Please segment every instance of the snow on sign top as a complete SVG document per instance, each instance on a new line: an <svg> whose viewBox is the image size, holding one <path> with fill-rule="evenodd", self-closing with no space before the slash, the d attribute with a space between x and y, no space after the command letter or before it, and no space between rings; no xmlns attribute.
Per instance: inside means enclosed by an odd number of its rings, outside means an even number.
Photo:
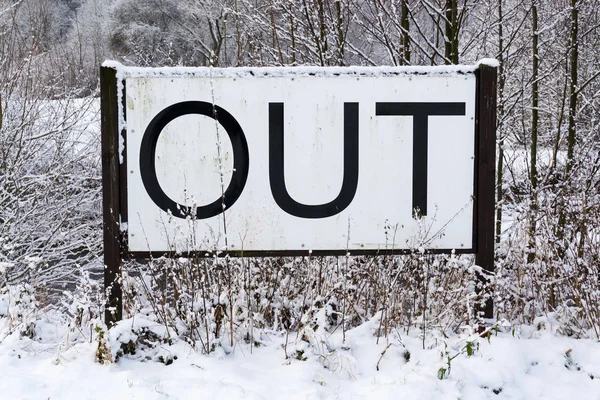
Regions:
<svg viewBox="0 0 600 400"><path fill-rule="evenodd" d="M383 67L300 67L238 68L186 67L152 68L127 67L109 60L102 65L115 70L119 112L119 155L127 170L125 219L121 226L127 238L128 251L135 253L160 252L184 253L223 250L245 252L322 252L399 250L423 247L430 249L472 251L474 247L475 132L477 72L481 65L493 66L494 60L483 60L475 65Z"/></svg>
<svg viewBox="0 0 600 400"><path fill-rule="evenodd" d="M298 66L290 67L233 67L227 68L205 67L165 67L153 68L125 66L115 61L105 61L102 66L116 69L118 78L163 77L208 77L212 78L229 77L245 77L249 76L262 77L309 76L321 76L319 77L346 75L353 76L367 76L371 77L382 76L411 75L456 75L473 74L482 64L494 67L498 66L498 60L487 58L473 65L410 66L390 66L368 67L360 66L338 67Z"/></svg>

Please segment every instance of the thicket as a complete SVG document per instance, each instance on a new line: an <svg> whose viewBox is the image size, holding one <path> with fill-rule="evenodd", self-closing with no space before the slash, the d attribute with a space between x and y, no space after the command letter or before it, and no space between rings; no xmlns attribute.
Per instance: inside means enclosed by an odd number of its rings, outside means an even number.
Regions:
<svg viewBox="0 0 600 400"><path fill-rule="evenodd" d="M473 311L485 295L494 299L496 322L534 324L540 316L552 316L562 334L600 337L600 52L600 16L594 0L527 1L499 0L262 0L173 1L169 0L0 0L0 299L0 318L10 318L12 329L22 329L26 312L15 312L15 298L27 298L32 308L67 307L79 325L102 314L101 197L97 68L106 57L141 66L177 65L244 66L311 65L427 65L472 63L485 56L500 60L498 80L497 225L496 269L489 285L476 294L477 269L471 256L436 256L418 251L403 257L241 258L162 260L127 264L124 269L126 315L142 314L162 323L203 351L243 341L260 343L261 334L268 331L296 332L310 341L317 330L346 330L381 314L381 336L396 328L425 331L473 329L480 322Z"/></svg>

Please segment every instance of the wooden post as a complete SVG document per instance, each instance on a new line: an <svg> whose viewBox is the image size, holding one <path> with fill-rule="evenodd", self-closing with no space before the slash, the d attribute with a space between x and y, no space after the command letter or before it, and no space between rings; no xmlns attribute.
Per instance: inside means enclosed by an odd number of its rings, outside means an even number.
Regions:
<svg viewBox="0 0 600 400"><path fill-rule="evenodd" d="M486 272L477 276L482 285L488 282L488 276L494 272L495 219L495 175L496 125L496 90L497 68L480 63L477 75L476 102L477 106L476 117L476 174L475 178L476 190L475 198L476 216L475 226L476 238L475 246L476 254L475 263ZM488 299L485 304L478 311L483 313L483 317L487 319L493 319L493 304L492 299Z"/></svg>
<svg viewBox="0 0 600 400"><path fill-rule="evenodd" d="M104 262L104 284L107 301L105 307L105 322L109 328L122 318L121 258L120 209L119 160L118 101L116 69L101 66L100 71L101 97L101 142L102 164L103 212Z"/></svg>

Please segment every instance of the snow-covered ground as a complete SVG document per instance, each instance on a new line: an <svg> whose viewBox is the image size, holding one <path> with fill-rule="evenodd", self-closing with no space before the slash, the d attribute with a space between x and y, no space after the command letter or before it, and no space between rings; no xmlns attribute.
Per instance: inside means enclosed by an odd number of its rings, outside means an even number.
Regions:
<svg viewBox="0 0 600 400"><path fill-rule="evenodd" d="M35 340L15 334L0 338L0 399L146 399L436 399L600 399L600 344L590 339L574 339L555 335L547 325L540 330L536 327L504 328L506 332L494 333L488 338L468 334L446 338L434 331L428 333L424 349L419 330L399 331L377 341L378 319L374 319L346 333L344 343L341 330L330 334L314 334L306 343L291 333L285 350L286 337L281 334L260 332L260 346L239 345L230 350L220 346L207 357L181 341L153 352L178 356L171 365L122 357L115 363L103 365L95 361L97 341L78 340L72 345L75 332L67 336L68 327L55 323L37 323ZM127 320L120 326L109 341L114 342L116 332L126 333L135 321ZM302 355L295 358L285 358L289 355Z"/></svg>

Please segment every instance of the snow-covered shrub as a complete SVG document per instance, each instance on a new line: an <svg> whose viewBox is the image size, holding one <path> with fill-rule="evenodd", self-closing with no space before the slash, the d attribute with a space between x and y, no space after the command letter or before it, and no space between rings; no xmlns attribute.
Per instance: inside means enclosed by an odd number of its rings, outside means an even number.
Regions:
<svg viewBox="0 0 600 400"><path fill-rule="evenodd" d="M47 43L42 35L49 29L46 25L49 10L36 8L45 6L30 0L16 7L3 8L0 17L0 66L0 185L0 264L11 264L2 277L8 285L16 285L26 282L31 284L41 302L56 304L64 289L73 290L82 269L88 268L101 253L100 190L100 162L98 128L98 102L93 99L72 98L73 91L61 81L52 85L38 72ZM45 63L45 72L52 73L51 68ZM19 27L20 21L28 21L23 27Z"/></svg>
<svg viewBox="0 0 600 400"><path fill-rule="evenodd" d="M179 2L167 2L159 0L122 0L117 2L111 10L110 21L110 45L113 51L128 62L138 65L150 66L181 65L202 65L204 60L202 48L199 44L200 37L196 36L192 41L190 28L200 31L196 16L189 15Z"/></svg>
<svg viewBox="0 0 600 400"><path fill-rule="evenodd" d="M296 344L303 342L318 351L322 338L335 331L345 332L380 314L377 337L386 337L399 327L406 330L417 329L422 335L441 326L450 331L474 327L477 295L475 291L476 276L471 257L452 255L432 255L417 251L413 255L379 257L275 258L257 259L235 258L181 259L155 259L144 265L131 263L125 267L124 300L126 315L148 319L173 330L174 334L207 354L219 346L227 351L242 342L259 346L267 333L283 334L297 339ZM286 356L294 357L307 349L285 348Z"/></svg>
<svg viewBox="0 0 600 400"><path fill-rule="evenodd" d="M0 339L15 332L19 332L21 336L25 336L33 339L36 334L36 320L38 316L38 304L35 298L34 289L30 284L19 284L0 287Z"/></svg>
<svg viewBox="0 0 600 400"><path fill-rule="evenodd" d="M153 321L147 320L138 316L133 318L120 321L108 331L108 339L107 342L99 341L99 349L107 346L110 352L110 360L117 362L120 358L124 357L141 361L152 361L164 363L166 365L171 364L178 357L168 349L173 344L176 339L168 328Z"/></svg>
<svg viewBox="0 0 600 400"><path fill-rule="evenodd" d="M555 325L553 329L562 334L600 337L600 282L598 278L600 271L600 229L600 176L598 172L600 168L600 149L592 131L589 136L582 138L582 145L574 156L579 160L573 164L568 181L563 179L567 169L563 162L554 170L548 166L544 166L546 186L537 193L538 209L531 210L528 192L506 194L509 200L503 205L507 218L506 229L497 248L497 256L494 299L497 319L504 318L515 323L534 324L539 317L547 317L559 323L560 327ZM526 188L528 178L526 174L514 173L515 180ZM535 221L535 241L530 239L532 219Z"/></svg>

